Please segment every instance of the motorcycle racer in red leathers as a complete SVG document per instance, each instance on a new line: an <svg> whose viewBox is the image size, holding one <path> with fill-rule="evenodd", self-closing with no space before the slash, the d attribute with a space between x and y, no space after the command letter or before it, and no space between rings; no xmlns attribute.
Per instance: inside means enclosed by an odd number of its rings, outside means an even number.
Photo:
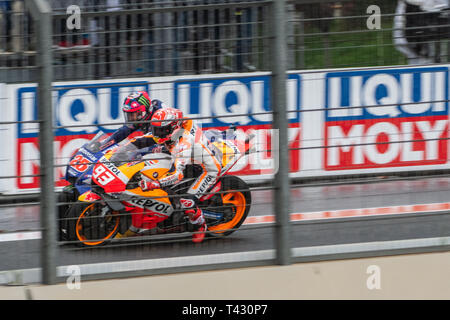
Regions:
<svg viewBox="0 0 450 320"><path fill-rule="evenodd" d="M144 191L173 185L181 181L184 176L183 172L188 164L199 164L204 171L194 182L180 200L181 205L191 224L195 226L195 231L192 240L195 243L203 242L207 228L203 213L197 204L199 199L210 187L214 185L221 170L221 165L208 147L206 138L199 127L190 119L183 119L183 115L181 111L173 108L164 108L156 111L151 119L152 135L155 142L166 147L170 152L174 158L174 169L159 180L151 180L145 177L140 181L140 186Z"/></svg>

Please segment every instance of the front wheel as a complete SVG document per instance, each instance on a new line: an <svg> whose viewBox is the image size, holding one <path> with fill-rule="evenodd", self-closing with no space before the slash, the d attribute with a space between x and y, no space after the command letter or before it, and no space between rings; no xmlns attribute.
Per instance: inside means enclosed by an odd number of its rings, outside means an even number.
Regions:
<svg viewBox="0 0 450 320"><path fill-rule="evenodd" d="M78 244L85 246L98 246L103 245L110 241L116 235L119 230L120 222L120 214L105 205L97 202L91 203L78 202L70 210L68 216L69 222L68 220L69 230L68 229L69 239L74 241Z"/></svg>
<svg viewBox="0 0 450 320"><path fill-rule="evenodd" d="M251 206L251 192L249 187L241 178L234 176L226 176L221 179L222 187L220 194L222 204L221 207L213 211L220 211L223 215L223 219L217 223L208 226L209 234L216 237L221 237L228 236L239 228L246 219Z"/></svg>
<svg viewBox="0 0 450 320"><path fill-rule="evenodd" d="M58 215L57 219L58 223L58 237L59 241L67 241L68 239L67 235L68 225L68 216L70 209L78 199L79 193L77 189L73 185L69 185L64 188L62 192L58 196L58 209L57 211Z"/></svg>

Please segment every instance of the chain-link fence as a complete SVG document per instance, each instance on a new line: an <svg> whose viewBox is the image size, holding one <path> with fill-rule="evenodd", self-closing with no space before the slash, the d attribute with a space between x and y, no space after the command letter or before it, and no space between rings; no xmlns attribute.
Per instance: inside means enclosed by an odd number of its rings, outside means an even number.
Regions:
<svg viewBox="0 0 450 320"><path fill-rule="evenodd" d="M73 4L69 1L52 1L53 15L54 80L76 80L112 78L136 76L136 77L229 72L242 72L269 69L264 64L264 49L266 42L267 26L262 22L267 21L267 1L167 1L163 2L119 1L80 1L75 5L81 14L80 25L67 28L68 15L66 10ZM3 66L9 68L3 71L5 82L32 81L35 53L32 34L32 20L24 11L23 1L6 1L2 21L11 31L1 35L3 51Z"/></svg>
<svg viewBox="0 0 450 320"><path fill-rule="evenodd" d="M40 281L39 267L54 271L61 280L76 266L83 276L96 278L148 273L159 273L252 265L285 264L296 261L344 257L448 245L449 226L445 193L448 189L448 65L448 28L446 8L417 6L401 1L240 1L89 1L51 1L51 36L48 40L42 33L43 20L36 20L31 1L0 1L0 59L0 100L5 108L0 125L7 144L0 153L2 168L2 228L10 237L0 237L0 247L8 258L0 270L28 269L21 281ZM145 162L152 175L158 173L165 157L111 159L88 143L100 132L109 136L126 123L121 109L126 96L137 91L147 91L150 96L182 111L184 119L191 119L204 130L206 142L223 168L228 166L228 156L244 153L234 167L206 192L200 206L209 228L208 237L201 243L191 242L196 231L179 202L204 171L192 165L183 173L186 183L146 194L139 189L139 165ZM114 173L122 178L126 189L115 192L100 188ZM422 184L411 180L434 172L444 173ZM53 82L52 89L42 90L42 84ZM58 198L51 189L55 179ZM52 41L46 50L42 41ZM43 129L53 138L42 137ZM222 145L222 137L232 137ZM43 184L41 177L52 178ZM388 218L371 218L388 214Z"/></svg>
<svg viewBox="0 0 450 320"><path fill-rule="evenodd" d="M86 1L74 4L69 1L52 1L53 15L53 63L55 80L82 80L132 77L262 71L271 70L264 53L268 43L268 1L123 1ZM384 66L418 62L431 63L447 62L448 58L448 36L446 11L438 9L423 10L406 2L378 1L376 5L380 10L380 21L370 30L367 25L369 1L342 1L338 2L318 1L292 1L287 3L288 70L295 70L342 67ZM26 11L22 0L2 1L0 20L0 80L10 83L34 81L36 47L32 20ZM68 20L78 9L81 19ZM72 4L76 10L68 10ZM67 22L74 24L67 28Z"/></svg>

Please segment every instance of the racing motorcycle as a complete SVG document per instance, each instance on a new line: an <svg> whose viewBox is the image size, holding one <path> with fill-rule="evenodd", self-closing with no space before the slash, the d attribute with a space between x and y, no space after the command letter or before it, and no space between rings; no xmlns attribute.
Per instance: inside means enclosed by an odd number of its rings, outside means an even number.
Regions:
<svg viewBox="0 0 450 320"><path fill-rule="evenodd" d="M64 180L69 183L58 196L58 207L59 237L59 241L67 240L67 216L71 206L78 200L79 195L80 195L91 189L91 180L93 167L101 157L114 148L118 146L117 144L108 144L107 140L109 136L102 131L99 131L91 140L83 145L72 155L66 168ZM130 141L127 139L122 142L124 144Z"/></svg>
<svg viewBox="0 0 450 320"><path fill-rule="evenodd" d="M109 242L124 239L116 237L117 233L123 234L132 226L139 225L139 235L147 235L172 233L193 232L193 228L180 204L181 197L203 171L199 165L188 165L184 173L184 179L174 186L144 191L138 186L143 174L150 179L158 180L173 168L173 158L167 150L160 150L143 154L130 142L109 149L95 164L90 171L90 188L80 195L77 202L66 213L66 240L85 246L100 246ZM247 136L243 141L239 141L234 134L229 134L230 130L220 131L213 129L204 132L211 150L222 165L222 171L216 182L199 200L199 206L202 210L207 224L207 236L223 237L229 235L238 229L247 217L251 204L251 194L249 186L239 177L226 174L243 156L252 152L251 143L252 136Z"/></svg>

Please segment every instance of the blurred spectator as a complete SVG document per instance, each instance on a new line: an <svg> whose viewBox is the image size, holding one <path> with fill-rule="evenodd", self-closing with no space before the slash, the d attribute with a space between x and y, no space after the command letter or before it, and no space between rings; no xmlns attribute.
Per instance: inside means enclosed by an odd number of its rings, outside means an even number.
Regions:
<svg viewBox="0 0 450 320"><path fill-rule="evenodd" d="M177 67L177 59L175 53L176 47L174 43L176 36L176 15L172 12L156 12L149 15L150 23L147 37L148 35L148 59L149 61L148 68L151 73L155 73L159 75L171 75ZM181 5L180 1L170 0L162 1L156 0L153 3L153 7L157 8L172 7L176 5ZM137 39L141 39L141 35L139 34Z"/></svg>
<svg viewBox="0 0 450 320"><path fill-rule="evenodd" d="M11 15L12 8L11 3L12 5L12 0L0 0L0 52L5 51L11 51L12 22Z"/></svg>
<svg viewBox="0 0 450 320"><path fill-rule="evenodd" d="M236 8L235 12L236 20L236 27L237 31L236 38L237 36L236 49L236 67L238 72L243 72L244 68L244 61L248 58L247 55L249 51L248 49L251 45L251 39L247 37L251 34L251 26L247 24L251 22L251 8Z"/></svg>
<svg viewBox="0 0 450 320"><path fill-rule="evenodd" d="M406 56L409 64L421 64L436 63L440 62L440 40L449 38L448 27L448 13L449 5L448 0L400 0L398 3L394 20L394 27L393 36L395 45L397 49Z"/></svg>
<svg viewBox="0 0 450 320"><path fill-rule="evenodd" d="M104 43L103 45L107 48L104 52L105 74L106 77L112 77L117 76L115 73L120 60L120 55L118 47L124 43L120 43L120 37L118 33L120 30L120 16L116 15L110 16L104 16L104 30L99 30L104 32ZM106 0L107 1L102 4L107 6L99 10L103 11L105 10L110 12L115 11L121 10L121 5L120 0ZM98 42L97 39L94 39L96 46ZM92 33L96 36L96 32ZM97 31L101 28L96 28Z"/></svg>
<svg viewBox="0 0 450 320"><path fill-rule="evenodd" d="M81 30L75 29L77 28L71 30L67 28L67 19L69 16L67 13L67 9L72 5L76 5L80 7L81 18L82 16L83 10L89 10L89 7L93 1L83 0L74 2L73 0L51 0L50 2L54 13L63 14L64 16L54 19L53 31L56 36L56 47L61 50L86 48L91 45L88 33L82 33L82 30L87 31L87 24L82 17L81 20Z"/></svg>
<svg viewBox="0 0 450 320"><path fill-rule="evenodd" d="M236 17L237 29L237 46L236 50L237 60L237 72L251 71L255 71L255 68L252 64L252 41L254 34L253 34L256 27L255 24L257 20L257 9L254 7L249 7L245 8L236 8L235 13ZM245 0L240 0L236 2L245 2Z"/></svg>
<svg viewBox="0 0 450 320"><path fill-rule="evenodd" d="M86 9L92 12L101 11L116 11L121 10L121 5L120 0L88 0L89 5L90 6ZM104 31L99 25L99 18L94 18L89 20L88 28L90 33L89 37L90 39L89 44L92 46L98 46L99 42L98 31ZM105 28L109 29L111 22L107 16L105 19ZM116 27L118 27L117 21L115 21ZM109 42L109 36L107 33L108 37ZM118 19L113 19L114 20Z"/></svg>
<svg viewBox="0 0 450 320"><path fill-rule="evenodd" d="M48 0L54 13L53 26L53 36L55 52L54 64L58 66L58 79L81 77L83 70L72 65L82 65L86 67L88 77L101 78L138 75L173 75L180 74L254 71L254 48L263 45L253 39L262 29L256 26L263 13L262 7L246 6L248 2L258 2L262 0L146 0ZM24 52L28 50L23 44L31 43L34 35L23 9L24 0L0 0L0 51L14 47L14 51ZM80 8L81 28L71 28L67 24L71 14L76 13L66 10L74 4ZM138 9L155 8L170 8L177 6L185 7L190 9L161 12L151 12L141 13ZM118 14L103 14L96 16L95 12L117 11ZM231 4L230 8L217 8L215 4ZM125 14L123 10L135 10ZM15 25L19 27L16 36ZM95 14L83 15L87 12Z"/></svg>
<svg viewBox="0 0 450 320"><path fill-rule="evenodd" d="M17 52L25 52L29 53L34 50L32 41L31 41L30 36L32 32L32 25L31 27L32 20L30 14L25 9L25 5L24 0L10 0L2 1L0 0L0 51Z"/></svg>
<svg viewBox="0 0 450 320"><path fill-rule="evenodd" d="M83 18L83 12L102 11L116 11L121 9L120 0L80 0L76 1L70 0L51 0L52 9L54 13L63 14L64 16L58 19L55 19L54 26L54 34L57 35L57 48L62 49L75 49L86 48L91 46L98 45L98 31L101 31L98 25L98 18L92 19L87 19ZM67 27L67 19L69 15L66 10L72 5L76 5L80 8L81 18L81 30L74 29L70 31ZM109 28L109 19L106 19L106 28Z"/></svg>

